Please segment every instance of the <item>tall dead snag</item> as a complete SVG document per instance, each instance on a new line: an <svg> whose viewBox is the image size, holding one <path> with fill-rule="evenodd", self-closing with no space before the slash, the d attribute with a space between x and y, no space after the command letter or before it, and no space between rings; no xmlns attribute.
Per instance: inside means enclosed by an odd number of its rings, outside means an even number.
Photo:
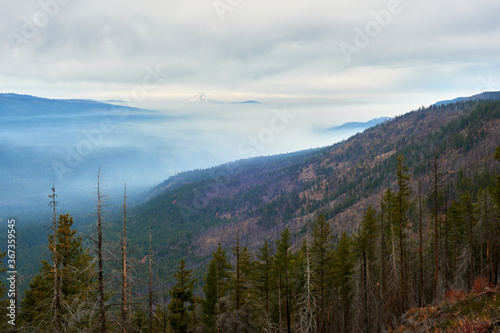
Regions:
<svg viewBox="0 0 500 333"><path fill-rule="evenodd" d="M438 163L437 156L434 156L433 163L434 194L434 251L435 257L434 255L435 266L434 279L435 289L434 291L435 295L435 299L438 299L439 295L439 278L438 243L438 181L439 167Z"/></svg>
<svg viewBox="0 0 500 333"><path fill-rule="evenodd" d="M126 201L127 197L126 194L126 183L124 189L123 215L123 227L122 250L122 289L121 293L122 301L122 332L126 333L128 328L128 324L127 319L128 319L127 308L127 262L126 253L127 249L126 226Z"/></svg>
<svg viewBox="0 0 500 333"><path fill-rule="evenodd" d="M56 333L58 333L61 331L60 308L60 298L59 277L58 270L57 247L57 230L56 207L57 203L56 199L57 195L55 192L55 188L53 185L52 189L52 194L50 195L51 201L49 204L53 209L53 249L52 253L53 267L53 278L54 298L53 302L54 310L54 328Z"/></svg>
<svg viewBox="0 0 500 333"><path fill-rule="evenodd" d="M445 217L444 221L445 225L445 291L447 291L449 287L450 282L449 265L449 259L448 230L448 195L449 194L445 193Z"/></svg>
<svg viewBox="0 0 500 333"><path fill-rule="evenodd" d="M380 297L381 307L380 305L381 313L381 320L384 325L386 322L385 317L386 313L385 308L386 283L387 279L386 272L386 253L387 253L385 237L386 232L385 227L385 220L384 213L386 209L386 205L384 201L384 193L382 193L381 204L380 202L381 212L381 218L380 216L381 221L380 225L381 231L380 229L381 238L380 236L381 244L380 248L381 250L381 274L380 293Z"/></svg>
<svg viewBox="0 0 500 333"><path fill-rule="evenodd" d="M423 281L424 277L423 270L423 247L422 224L422 201L421 188L421 184L419 181L418 187L419 197L418 195L419 205L419 249L418 247L419 256L419 302L418 300L419 307L423 307Z"/></svg>
<svg viewBox="0 0 500 333"><path fill-rule="evenodd" d="M411 191L409 182L411 177L408 173L409 169L404 163L404 159L403 155L399 155L397 159L398 162L397 167L397 177L398 191L395 198L396 200L396 227L399 235L400 265L400 279L401 313L406 312L408 303L408 294L406 272L407 274L406 261L406 244L407 230L409 221L407 216L407 212L410 205L409 202Z"/></svg>
<svg viewBox="0 0 500 333"><path fill-rule="evenodd" d="M148 304L149 322L149 333L153 333L153 300L152 295L153 297L152 288L152 241L151 230L151 226L149 226L149 275L148 292L149 300Z"/></svg>
<svg viewBox="0 0 500 333"><path fill-rule="evenodd" d="M317 307L313 291L316 287L314 281L313 274L311 268L309 237L309 232L308 230L303 246L302 251L305 252L305 267L303 291L299 297L298 302L298 312L299 318L298 322L299 332L310 333L315 332L319 332L315 318L315 314Z"/></svg>
<svg viewBox="0 0 500 333"><path fill-rule="evenodd" d="M103 265L103 251L102 247L103 243L102 228L102 203L100 179L100 166L99 168L97 178L97 231L98 235L97 244L98 275L98 290L99 296L100 328L100 332L105 333L106 331L106 314L104 300L104 288Z"/></svg>

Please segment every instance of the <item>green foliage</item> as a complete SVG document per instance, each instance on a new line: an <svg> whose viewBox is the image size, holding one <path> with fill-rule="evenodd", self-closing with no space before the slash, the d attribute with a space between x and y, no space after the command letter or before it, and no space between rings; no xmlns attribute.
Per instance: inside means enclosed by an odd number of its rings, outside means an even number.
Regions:
<svg viewBox="0 0 500 333"><path fill-rule="evenodd" d="M230 280L230 269L232 268L228 260L225 250L223 250L221 244L218 242L218 249L213 253L213 257L210 262L208 273L205 279L205 285L203 288L205 296L205 300L202 304L203 312L203 319L206 326L210 328L213 328L215 324L215 318L217 315L217 304L220 298L224 297L229 294Z"/></svg>
<svg viewBox="0 0 500 333"><path fill-rule="evenodd" d="M195 302L193 295L194 280L191 279L191 270L186 270L185 262L182 259L173 278L177 281L170 291L171 301L169 305L169 322L172 329L177 332L183 333L187 332L187 330L189 323L188 307L193 305Z"/></svg>
<svg viewBox="0 0 500 333"><path fill-rule="evenodd" d="M72 229L73 219L67 215L60 215L57 227L57 235L56 244L59 282L61 295L60 299L61 305L60 313L62 318L62 326L65 330L74 331L88 329L91 324L92 313L97 297L96 293L97 285L95 270L95 265L92 260L89 250L82 247L82 238L76 236L77 231ZM30 325L45 331L52 331L54 324L52 320L53 315L54 283L53 266L46 261L42 261L42 267L39 273L32 280L21 303L22 310L20 316L23 325ZM49 249L53 249L54 240L51 234L48 245Z"/></svg>
<svg viewBox="0 0 500 333"><path fill-rule="evenodd" d="M379 227L375 209L374 209L371 204L365 213L363 218L361 222L361 228L360 232L358 236L358 245L359 243L358 253L366 253L367 260L373 263L377 258L376 244L379 231Z"/></svg>

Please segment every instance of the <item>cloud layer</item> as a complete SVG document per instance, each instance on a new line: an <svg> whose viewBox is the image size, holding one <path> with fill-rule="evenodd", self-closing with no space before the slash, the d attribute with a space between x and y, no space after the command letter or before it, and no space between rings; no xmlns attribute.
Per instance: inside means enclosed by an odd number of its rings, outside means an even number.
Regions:
<svg viewBox="0 0 500 333"><path fill-rule="evenodd" d="M140 84L146 74L146 67L159 67L167 75L161 85L148 93L149 98L183 100L201 90L214 99L230 100L250 98L276 102L329 103L360 103L411 105L428 104L440 99L500 88L499 54L500 50L500 3L495 0L468 1L464 0L413 1L409 0L339 1L300 0L283 3L263 0L169 1L150 0L140 3L136 1L30 0L21 2L6 2L0 16L0 55L2 62L0 69L0 90L54 97L118 98ZM345 45L350 45L349 52L345 52Z"/></svg>

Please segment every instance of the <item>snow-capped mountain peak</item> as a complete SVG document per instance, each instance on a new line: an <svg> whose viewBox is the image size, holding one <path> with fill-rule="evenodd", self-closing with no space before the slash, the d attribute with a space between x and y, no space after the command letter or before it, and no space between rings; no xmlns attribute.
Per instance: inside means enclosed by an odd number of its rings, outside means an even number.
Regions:
<svg viewBox="0 0 500 333"><path fill-rule="evenodd" d="M199 93L201 94L195 96L191 98L190 98L188 102L197 103L204 103L208 101L206 95L202 93Z"/></svg>

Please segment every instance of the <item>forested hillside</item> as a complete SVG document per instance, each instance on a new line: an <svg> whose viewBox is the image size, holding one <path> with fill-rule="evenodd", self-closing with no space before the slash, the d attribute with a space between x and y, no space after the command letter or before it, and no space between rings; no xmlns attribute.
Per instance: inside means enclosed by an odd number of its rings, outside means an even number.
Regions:
<svg viewBox="0 0 500 333"><path fill-rule="evenodd" d="M387 121L334 146L300 152L233 162L215 168L186 172L170 178L149 192L147 202L129 208L124 195L123 215L101 222L99 193L97 223L90 237L90 250L86 250L69 216L54 217L53 233L48 243L52 255L32 281L20 309L20 320L25 330L129 331L218 332L376 332L390 330L437 329L458 332L463 325L494 330L499 321L498 298L498 265L500 261L500 103L497 92L485 101L481 98L423 108ZM72 284L71 279L89 283Z"/></svg>
<svg viewBox="0 0 500 333"><path fill-rule="evenodd" d="M413 189L411 199L415 199L417 184L421 182L424 205L431 205L429 197L432 190L432 160L437 159L441 187L446 185L449 201L456 199L464 188L476 193L480 187L492 181L496 168L492 155L500 139L500 110L498 101L478 102L471 101L415 111L377 126L331 147L297 153L235 162L211 169L184 173L169 179L153 190L151 195L155 197L132 211L130 227L138 237L137 244L145 244L147 234L139 231L151 224L156 232L153 241L158 260L169 264L159 269L172 269L179 258L183 258L192 267L206 263L207 258L220 241L227 250L238 233L243 244L254 250L266 239L273 242L286 226L291 232L296 246L305 233L306 224L321 212L337 234L355 231L368 205L377 205L383 192L388 188L394 189L396 182L395 171L399 154L403 155L412 175L410 184ZM173 272L161 271L168 275Z"/></svg>

